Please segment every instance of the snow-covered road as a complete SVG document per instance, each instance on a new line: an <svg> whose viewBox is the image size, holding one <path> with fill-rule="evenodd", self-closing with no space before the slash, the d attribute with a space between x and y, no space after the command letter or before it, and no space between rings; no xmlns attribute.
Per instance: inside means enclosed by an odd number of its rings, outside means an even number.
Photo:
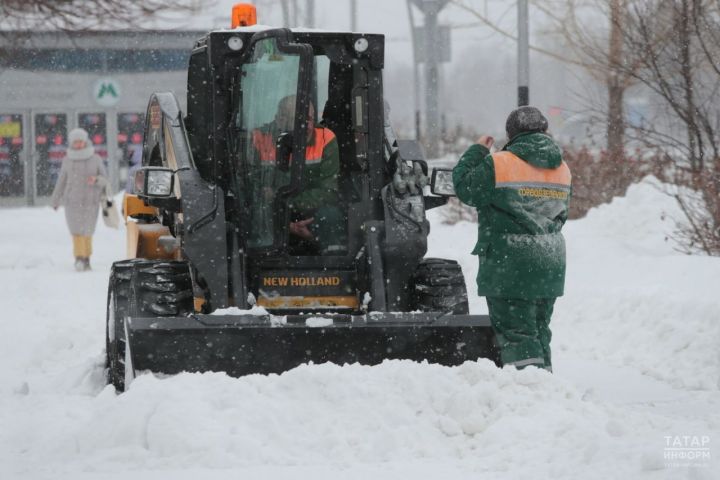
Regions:
<svg viewBox="0 0 720 480"><path fill-rule="evenodd" d="M665 238L673 226L661 218L679 215L676 205L649 180L632 188L627 195L567 225L568 271L566 296L558 301L553 322L554 375L534 369L498 369L485 360L453 368L393 361L375 367L322 365L303 366L279 376L251 376L235 380L222 374L183 374L167 378L143 375L120 397L103 384L104 314L109 265L124 254L124 232L98 227L92 273L78 274L72 270L71 246L62 215L45 208L0 210L0 306L0 479L53 478L71 479L160 478L381 478L504 478L720 479L720 259L679 254ZM477 265L469 253L476 237L474 224L442 225L440 213L433 211L429 255L460 259L472 294ZM471 311L486 312L484 301L471 294ZM681 451L700 457L689 460L667 459Z"/></svg>

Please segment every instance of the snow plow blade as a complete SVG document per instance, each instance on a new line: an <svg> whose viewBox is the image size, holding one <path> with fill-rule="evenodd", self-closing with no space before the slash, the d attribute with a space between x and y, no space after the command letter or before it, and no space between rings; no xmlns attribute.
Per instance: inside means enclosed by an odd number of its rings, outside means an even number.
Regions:
<svg viewBox="0 0 720 480"><path fill-rule="evenodd" d="M220 371L236 377L252 374L281 373L308 362L319 363L330 362L342 365L346 363L377 364L386 359L407 359L451 366L485 357L499 364L499 358L494 342L494 336L488 316L433 313L372 313L367 315L288 315L280 322L277 317L248 315L191 315L187 317L153 318L125 318L131 372L149 371L167 374L186 372Z"/></svg>

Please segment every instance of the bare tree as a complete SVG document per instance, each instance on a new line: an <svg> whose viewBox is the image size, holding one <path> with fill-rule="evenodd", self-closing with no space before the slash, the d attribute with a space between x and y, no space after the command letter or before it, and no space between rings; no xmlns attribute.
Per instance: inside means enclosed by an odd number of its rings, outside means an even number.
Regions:
<svg viewBox="0 0 720 480"><path fill-rule="evenodd" d="M614 170L614 194L622 193L634 171L647 172L623 160L627 135L641 141L653 154L654 170L665 181L690 188L672 191L686 217L679 230L679 239L684 241L689 250L699 249L709 254L720 255L720 117L715 107L720 100L720 5L717 0L559 0L534 2L536 7L546 13L573 52L578 62L607 87L607 159ZM630 87L650 94L655 110L638 125L626 126L623 106L625 94ZM599 18L605 18L608 29L597 27Z"/></svg>
<svg viewBox="0 0 720 480"><path fill-rule="evenodd" d="M628 76L622 74L623 50L623 21L626 15L626 0L610 0L609 43L607 53L607 72L606 83L608 91L607 138L607 149L611 159L620 160L624 158L624 146L625 122L623 105L625 92L629 85Z"/></svg>
<svg viewBox="0 0 720 480"><path fill-rule="evenodd" d="M638 63L624 50L623 31L623 23L627 13L627 0L534 0L532 4L536 9L544 14L544 31L555 39L560 39L561 48L545 48L535 45L531 49L544 55L581 68L607 89L607 96L601 105L590 105L589 109L602 113L607 134L607 150L610 160L622 170L625 144L625 120L623 104L626 90L632 85L633 79L626 72L628 60L636 67ZM483 23L502 35L515 39L515 36L503 30L492 21L462 0L452 0L455 5L471 13ZM621 193L622 185L617 185L613 190L617 193ZM618 170L618 178L623 178L623 172Z"/></svg>
<svg viewBox="0 0 720 480"><path fill-rule="evenodd" d="M547 16L550 22L549 32L561 37L567 54L575 58L594 79L605 87L607 94L601 105L589 105L590 110L599 112L604 118L607 156L617 170L613 190L616 195L622 193L627 185L624 180L629 166L625 160L626 140L625 142L626 122L624 103L627 90L636 82L632 74L641 64L635 52L626 49L624 38L626 29L625 25L628 13L628 5L632 0L556 0L547 2L535 1L534 5Z"/></svg>
<svg viewBox="0 0 720 480"><path fill-rule="evenodd" d="M122 0L0 0L0 39L3 45L0 49L0 60L12 55L14 45L22 44L35 30L52 31L76 31L106 28L123 29L139 29L149 19L161 19L167 16L175 15L174 20L177 21L177 15L195 12L200 6L200 0L146 0L142 2L130 2Z"/></svg>
<svg viewBox="0 0 720 480"><path fill-rule="evenodd" d="M686 217L688 226L680 230L680 237L689 248L698 248L710 255L720 255L720 116L717 109L720 96L720 3L713 0L647 0L632 3L624 36L626 48L640 53L641 68L628 73L653 95L660 107L655 114L636 129L646 144L662 150L672 164L672 169L667 172L665 180L691 188L675 195ZM668 29L672 34L660 36L656 32Z"/></svg>
<svg viewBox="0 0 720 480"><path fill-rule="evenodd" d="M589 151L567 151L567 157L575 173L576 193L585 192L589 197L582 199L582 208L575 211L575 215L584 214L587 208L611 200L614 196L623 195L630 184L635 181L642 170L630 159L626 157L626 115L624 106L626 93L637 82L630 73L641 67L635 53L626 49L626 43L623 38L629 0L532 0L532 6L542 19L536 16L535 29L539 43L531 46L533 51L560 61L571 66L594 81L584 82L585 88L581 95L591 128L605 131L605 150L593 157ZM503 36L514 39L514 34L507 32L466 0L452 0L454 5L470 13L483 24Z"/></svg>
<svg viewBox="0 0 720 480"><path fill-rule="evenodd" d="M137 27L144 20L150 17L159 18L167 14L174 14L185 12L193 12L199 8L200 0L143 0L142 2L121 0L1 0L0 5L0 19L4 30L21 31L40 27L52 30L82 30L110 26L117 28Z"/></svg>

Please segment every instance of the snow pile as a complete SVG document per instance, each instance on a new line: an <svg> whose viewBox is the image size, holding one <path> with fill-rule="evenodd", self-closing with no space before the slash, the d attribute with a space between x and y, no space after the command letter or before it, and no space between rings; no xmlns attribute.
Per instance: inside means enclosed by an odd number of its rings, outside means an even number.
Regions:
<svg viewBox="0 0 720 480"><path fill-rule="evenodd" d="M333 325L333 319L324 317L311 317L307 318L305 323L308 327L317 328L327 327Z"/></svg>
<svg viewBox="0 0 720 480"><path fill-rule="evenodd" d="M66 227L63 212L41 208L0 209L0 222L5 226L0 241L0 304L3 310L0 324L0 395L13 392L27 382L31 393L68 392L87 394L97 389L96 384L88 379L94 374L94 368L103 358L108 277L112 261L125 257L125 232L106 228L99 223L93 241L92 271L80 274L74 271L71 238Z"/></svg>
<svg viewBox="0 0 720 480"><path fill-rule="evenodd" d="M666 238L676 228L670 218L684 218L674 198L662 193L658 181L651 177L640 184L631 186L626 196L589 212L588 218L568 224L567 233L569 259L566 295L557 305L557 347L562 351L585 353L588 357L621 365L632 365L643 373L681 387L717 390L720 386L720 300L717 295L720 278L720 259L703 256L689 256L677 251L675 244Z"/></svg>
<svg viewBox="0 0 720 480"><path fill-rule="evenodd" d="M720 330L720 302L717 298L720 259L680 254L663 238L673 227L661 217L679 214L673 202L649 180L632 187L626 197L592 211L585 219L567 224L568 276L566 296L558 301L552 325L555 375L536 369L498 369L485 360L452 368L395 361L376 366L306 365L280 375L229 378L222 373L138 376L123 396L104 385L104 322L107 278L111 262L124 254L124 233L97 226L92 273L73 272L70 240L61 215L43 208L0 210L0 223L10 226L0 238L0 301L4 309L0 330L0 478L236 478L529 478L718 478L716 442L720 435ZM463 264L473 313L486 312L485 301L473 294L477 262L469 255L476 238L476 224L443 225L434 209L428 256L455 258ZM712 460L681 468L665 465L666 436L710 436ZM250 313L230 308L222 314Z"/></svg>
<svg viewBox="0 0 720 480"><path fill-rule="evenodd" d="M265 465L300 466L327 464L345 468L365 463L428 461L459 462L479 474L511 470L519 476L540 474L569 479L580 469L613 478L634 478L643 471L662 468L662 438L647 426L654 423L671 431L679 425L662 417L643 413L636 414L582 400L582 392L542 370L498 370L489 361L469 362L456 368L391 361L377 367L321 365L301 367L277 377L256 375L234 380L222 374L185 374L160 380L148 374L137 378L128 392L118 397L109 387L96 396L85 396L58 403L45 396L13 397L9 406L22 412L8 423L15 439L9 450L34 471L107 470L132 466L153 470L166 467L227 468ZM617 458L633 458L618 465Z"/></svg>

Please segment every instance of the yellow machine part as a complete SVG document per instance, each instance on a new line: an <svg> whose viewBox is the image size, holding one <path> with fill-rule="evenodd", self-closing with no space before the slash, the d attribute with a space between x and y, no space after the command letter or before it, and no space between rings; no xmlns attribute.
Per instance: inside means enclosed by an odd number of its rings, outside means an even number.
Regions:
<svg viewBox="0 0 720 480"><path fill-rule="evenodd" d="M127 258L137 258L170 260L178 258L179 253L178 249L169 252L159 245L159 238L163 236L169 236L170 234L168 227L155 223L141 223L132 219L139 216L153 216L157 215L157 209L146 205L137 195L129 194L125 194L123 201L123 212L126 223L127 239Z"/></svg>
<svg viewBox="0 0 720 480"><path fill-rule="evenodd" d="M146 205L137 195L126 194L123 199L123 212L126 224L126 254L128 259L139 258L157 260L179 260L181 253L179 247L169 252L159 244L160 237L170 236L169 228L158 223L143 223L133 218L140 216L157 216L157 209ZM194 298L195 312L200 312L205 301L203 298Z"/></svg>
<svg viewBox="0 0 720 480"><path fill-rule="evenodd" d="M156 223L144 224L131 220L127 222L127 258L135 258L154 259L169 260L178 259L179 249L168 252L158 243L161 236L169 236L170 234L168 227Z"/></svg>
<svg viewBox="0 0 720 480"><path fill-rule="evenodd" d="M128 217L133 217L141 215L157 215L157 209L146 205L137 195L131 194L125 194L123 200L123 213L126 222Z"/></svg>
<svg viewBox="0 0 720 480"><path fill-rule="evenodd" d="M194 308L195 312L202 312L203 306L205 305L206 301L204 298L200 297L194 297L193 301L194 303Z"/></svg>
<svg viewBox="0 0 720 480"><path fill-rule="evenodd" d="M301 296L261 297L257 301L257 305L272 309L327 308L358 309L359 303L357 296L309 296L305 297Z"/></svg>

